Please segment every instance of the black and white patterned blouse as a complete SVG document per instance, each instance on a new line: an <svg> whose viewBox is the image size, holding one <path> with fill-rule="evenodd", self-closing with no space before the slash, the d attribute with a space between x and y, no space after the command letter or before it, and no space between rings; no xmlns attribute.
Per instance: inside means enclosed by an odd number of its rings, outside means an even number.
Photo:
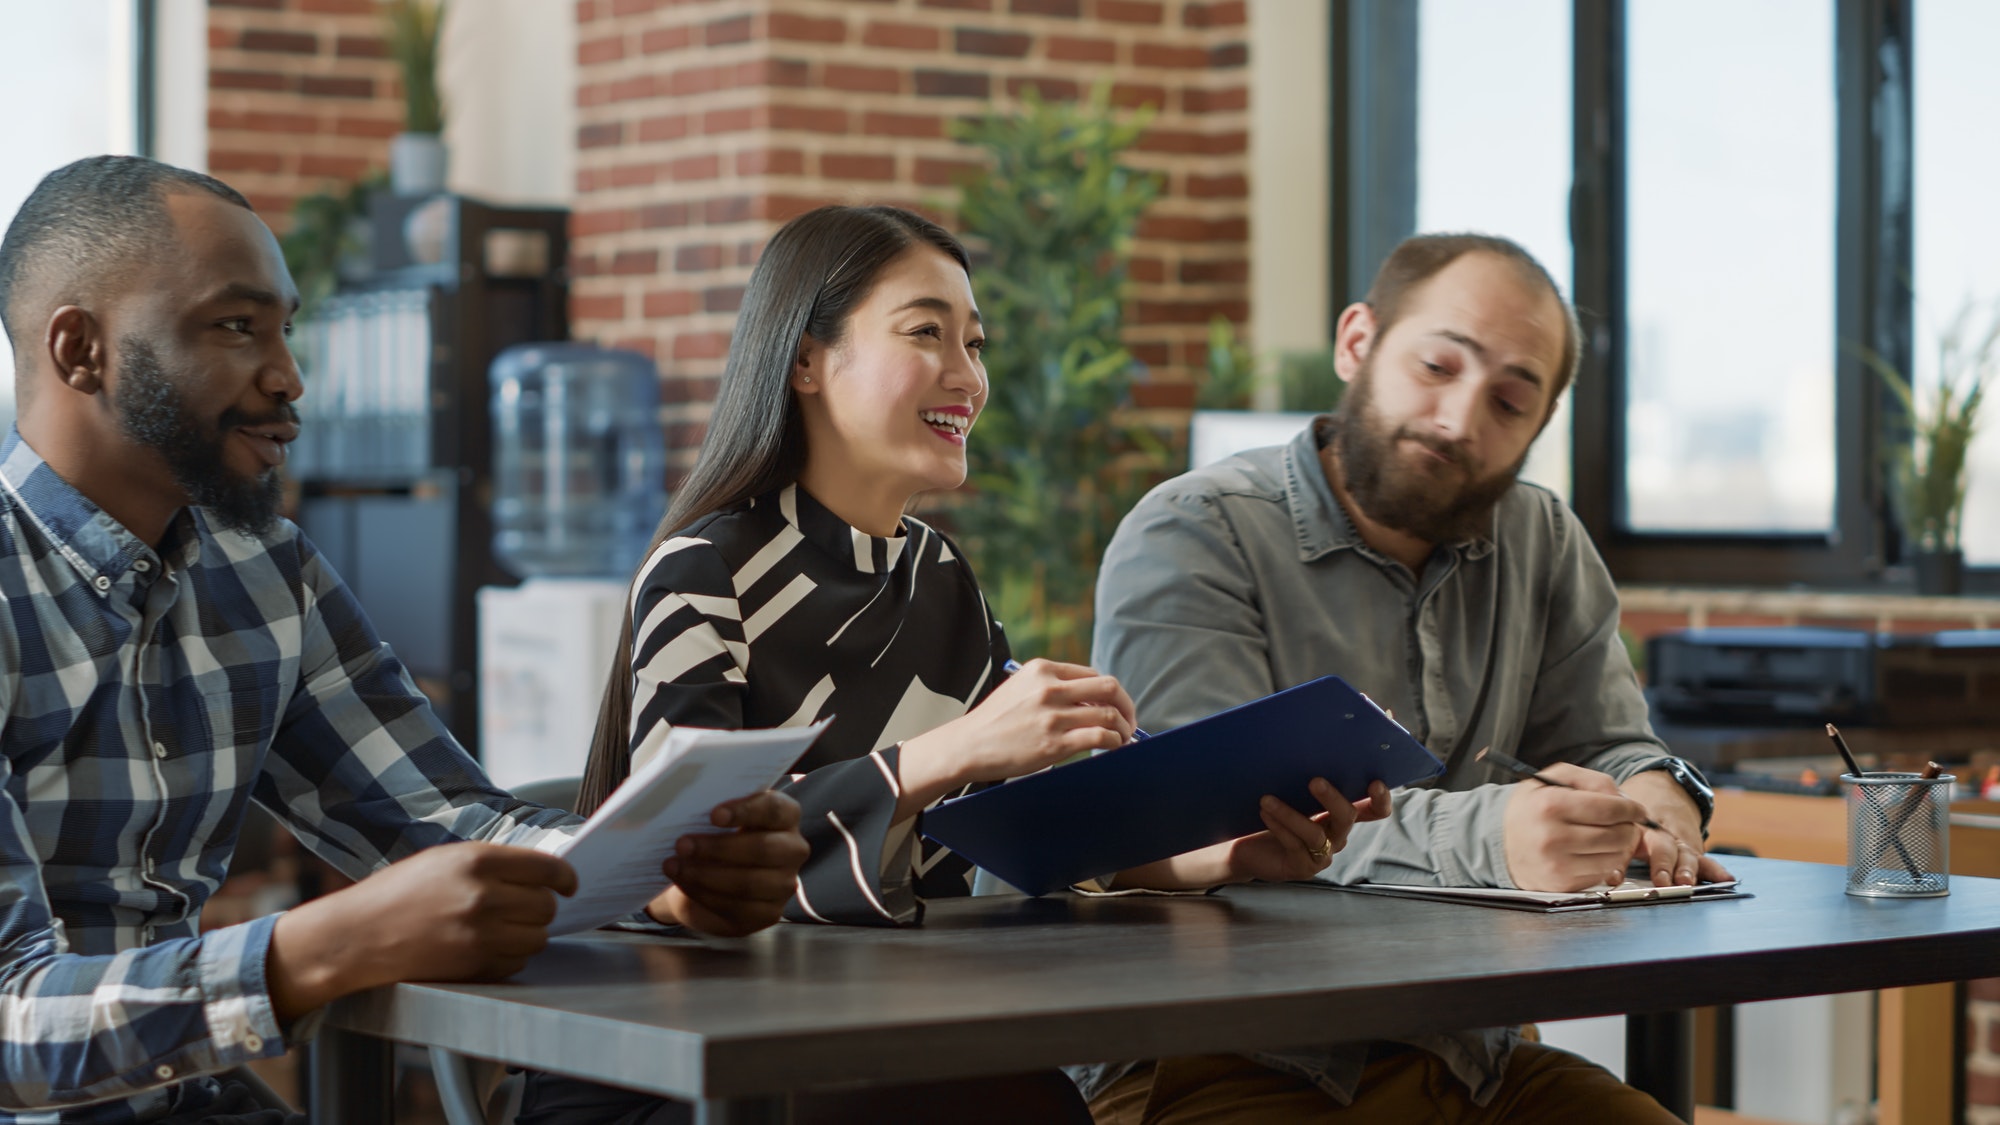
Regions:
<svg viewBox="0 0 2000 1125"><path fill-rule="evenodd" d="M872 925L907 924L918 920L922 899L969 893L970 863L892 821L899 794L897 743L961 716L991 692L1003 675L1009 651L967 564L944 535L907 515L896 538L871 537L849 526L795 484L696 522L655 549L634 580L631 601L634 629L631 749L637 749L659 723L725 730L796 727L830 716L834 721L799 765L786 791L803 807L801 830L813 849L786 915L793 920Z"/></svg>

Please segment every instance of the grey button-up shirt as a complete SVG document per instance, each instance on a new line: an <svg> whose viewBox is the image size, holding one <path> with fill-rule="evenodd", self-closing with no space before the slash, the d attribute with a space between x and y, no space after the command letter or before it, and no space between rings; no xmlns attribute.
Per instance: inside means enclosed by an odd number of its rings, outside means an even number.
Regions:
<svg viewBox="0 0 2000 1125"><path fill-rule="evenodd" d="M1327 674L1337 674L1384 706L1447 765L1443 776L1427 786L1398 791L1392 817L1358 826L1321 878L1338 883L1367 881L1511 887L1503 846L1504 774L1473 759L1487 745L1539 766L1568 761L1624 779L1668 754L1651 730L1641 690L1618 634L1618 602L1611 578L1576 517L1547 489L1519 483L1499 502L1491 536L1438 547L1420 576L1367 546L1332 491L1318 455L1337 425L1324 416L1287 445L1254 450L1173 479L1150 492L1124 520L1106 551L1097 590L1093 663L1121 680L1134 698L1142 727L1167 729ZM1491 1099L1516 1037L1514 1029L1481 1029L1410 1040L1444 1059L1481 1105ZM1364 1043L1253 1056L1263 1063L1305 1076L1344 1105L1351 1100L1368 1052ZM1118 1063L1079 1075L1089 1097L1128 1067Z"/></svg>

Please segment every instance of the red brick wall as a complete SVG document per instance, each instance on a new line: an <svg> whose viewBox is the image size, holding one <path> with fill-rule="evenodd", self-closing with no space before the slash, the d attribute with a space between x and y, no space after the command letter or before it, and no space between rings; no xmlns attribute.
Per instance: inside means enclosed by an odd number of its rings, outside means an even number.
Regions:
<svg viewBox="0 0 2000 1125"><path fill-rule="evenodd" d="M387 57L376 0L209 0L209 171L243 192L274 229L285 230L292 201L314 191L345 186L372 169L386 168L389 139L401 129L403 112L397 68Z"/></svg>
<svg viewBox="0 0 2000 1125"><path fill-rule="evenodd" d="M946 138L947 122L1010 104L1030 86L1050 98L1068 98L1107 78L1120 106L1153 105L1158 113L1131 162L1166 174L1166 190L1144 220L1135 246L1127 342L1159 379L1172 381L1203 360L1207 323L1214 312L1247 321L1247 47L1243 0L695 0L578 0L578 180L575 206L573 324L576 335L653 354L664 371L670 438L683 461L689 459L719 375L743 285L765 239L784 219L824 202L886 202L915 207L951 222L954 174L974 166L975 153ZM1185 383L1150 391L1149 406L1191 402Z"/></svg>

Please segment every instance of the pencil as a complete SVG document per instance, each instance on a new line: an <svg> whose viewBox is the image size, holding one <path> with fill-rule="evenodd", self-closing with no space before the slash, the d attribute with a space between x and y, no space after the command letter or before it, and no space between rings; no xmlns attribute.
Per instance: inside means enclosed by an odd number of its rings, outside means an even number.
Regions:
<svg viewBox="0 0 2000 1125"><path fill-rule="evenodd" d="M1912 792L1905 798L1895 820L1890 826L1890 834L1898 834L1924 802L1925 788L1913 788ZM1936 761L1929 761L1919 775L1919 780L1923 782L1933 781L1942 775L1942 767Z"/></svg>
<svg viewBox="0 0 2000 1125"><path fill-rule="evenodd" d="M1475 754L1475 760L1489 762L1522 780L1535 780L1546 785L1580 791L1577 786L1548 776L1524 762L1511 756L1488 747ZM1664 830L1654 819L1647 817L1637 822L1650 830Z"/></svg>
<svg viewBox="0 0 2000 1125"><path fill-rule="evenodd" d="M1859 766L1840 732L1833 723L1829 722L1825 724L1826 732L1852 775L1858 778L1866 776L1865 772Z"/></svg>

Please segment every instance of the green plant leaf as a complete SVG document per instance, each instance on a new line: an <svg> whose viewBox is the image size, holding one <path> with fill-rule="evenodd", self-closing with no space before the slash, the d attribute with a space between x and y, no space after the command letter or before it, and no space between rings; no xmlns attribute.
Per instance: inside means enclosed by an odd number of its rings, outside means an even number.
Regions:
<svg viewBox="0 0 2000 1125"><path fill-rule="evenodd" d="M1959 550L1966 488L1967 456L1978 429L1984 396L2000 364L2000 306L1966 301L1938 336L1937 385L1916 387L1912 378L1871 348L1856 345L1850 348L1890 391L1901 407L1910 432L1884 434L1883 445L1892 503L1909 545L1927 551Z"/></svg>
<svg viewBox="0 0 2000 1125"><path fill-rule="evenodd" d="M952 134L982 151L989 171L966 182L958 214L977 261L973 279L991 344L986 356L991 391L968 450L971 478L952 517L1017 653L1080 660L1087 656L1095 569L1116 523L1147 486L1167 472L1170 451L1155 433L1119 420L1142 369L1120 344L1127 256L1140 217L1159 192L1158 176L1122 165L1122 156L1140 136L1151 114L1113 115L1105 86L1076 103L1051 103L1029 94L1018 111L955 123Z"/></svg>
<svg viewBox="0 0 2000 1125"><path fill-rule="evenodd" d="M382 0L386 39L390 56L396 61L401 72L406 110L404 128L411 133L441 133L443 129L443 107L437 84L438 42L445 0Z"/></svg>

